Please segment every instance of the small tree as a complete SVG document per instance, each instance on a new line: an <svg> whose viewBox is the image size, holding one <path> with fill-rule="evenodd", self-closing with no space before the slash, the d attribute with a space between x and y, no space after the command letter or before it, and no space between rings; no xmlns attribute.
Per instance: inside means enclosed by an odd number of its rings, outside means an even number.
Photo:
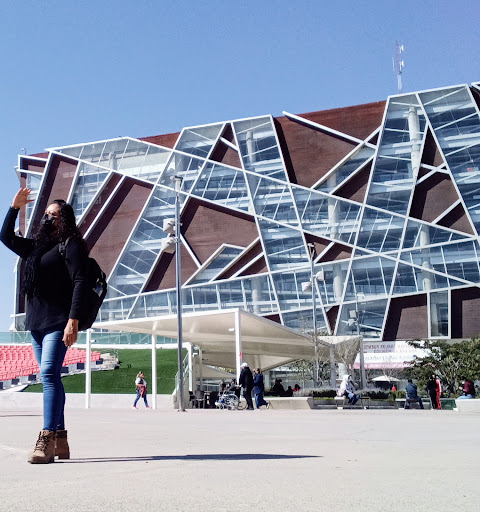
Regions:
<svg viewBox="0 0 480 512"><path fill-rule="evenodd" d="M426 350L427 354L422 357L415 357L409 363L408 374L413 377L419 380L421 385L425 385L427 381L432 374L438 375L442 382L445 389L451 394L455 394L462 378L468 378L474 381L480 377L480 338L474 337L469 340L454 343L444 340L428 340L424 341L416 340L407 342L413 347Z"/></svg>

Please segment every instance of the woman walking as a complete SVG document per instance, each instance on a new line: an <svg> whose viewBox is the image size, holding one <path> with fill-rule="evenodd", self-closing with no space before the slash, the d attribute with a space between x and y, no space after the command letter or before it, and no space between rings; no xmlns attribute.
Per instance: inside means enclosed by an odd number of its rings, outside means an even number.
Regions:
<svg viewBox="0 0 480 512"><path fill-rule="evenodd" d="M70 459L70 454L64 417L65 394L61 378L61 370L67 348L77 342L78 326L86 284L85 265L88 253L85 243L76 225L73 208L63 200L55 200L47 208L34 238L25 238L15 235L15 223L20 209L33 200L28 199L31 189L21 188L16 194L4 222L0 235L0 240L23 260L25 264L24 276L21 289L27 299L26 318L26 329L31 331L33 349L39 366L43 384L43 407L44 423L33 452L28 455L28 462L34 464L44 464L53 462L55 456L61 459ZM64 245L64 253L61 253L59 243Z"/></svg>
<svg viewBox="0 0 480 512"><path fill-rule="evenodd" d="M137 396L134 402L133 408L137 410L137 404L140 398L142 397L144 401L146 408L150 409L147 399L147 384L144 373L141 370L137 375L135 383Z"/></svg>
<svg viewBox="0 0 480 512"><path fill-rule="evenodd" d="M256 368L254 371L254 392L255 396L256 408L259 409L264 404L268 410L270 405L269 402L265 401L264 396L264 378L260 368Z"/></svg>

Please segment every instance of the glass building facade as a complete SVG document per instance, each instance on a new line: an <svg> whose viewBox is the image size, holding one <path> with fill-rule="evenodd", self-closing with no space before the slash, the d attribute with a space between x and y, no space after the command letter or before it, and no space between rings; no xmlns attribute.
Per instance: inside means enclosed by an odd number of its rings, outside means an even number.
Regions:
<svg viewBox="0 0 480 512"><path fill-rule="evenodd" d="M263 116L182 129L182 133L138 139L122 138L50 149L40 156L19 156L18 174L23 185L32 188L35 201L20 218L20 231L30 235L49 201L62 195L72 203L81 230L93 254L108 274L109 292L99 315L100 322L176 314L174 255L166 251L163 221L174 218L174 175L182 178L181 192L183 313L240 308L304 332L312 331L313 296L316 302L317 326L325 334L352 335L351 310L358 310L360 333L369 341L427 338L460 338L480 333L480 315L474 313L480 305L479 231L480 227L480 140L479 83L393 96L383 102L299 115ZM16 315L18 329L22 328L25 301L17 290ZM314 294L303 285L313 281ZM16 270L21 280L20 263Z"/></svg>

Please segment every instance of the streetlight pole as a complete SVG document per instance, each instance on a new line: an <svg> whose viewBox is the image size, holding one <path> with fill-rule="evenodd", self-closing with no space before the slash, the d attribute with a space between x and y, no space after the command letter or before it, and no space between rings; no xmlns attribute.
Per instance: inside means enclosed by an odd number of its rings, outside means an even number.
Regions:
<svg viewBox="0 0 480 512"><path fill-rule="evenodd" d="M182 348L183 339L182 322L182 308L181 285L181 235L180 212L180 191L182 183L182 178L175 175L173 179L175 188L175 220L176 268L176 289L177 311L178 346L178 376L179 374L177 395L179 399L179 411L185 412L184 401L183 365Z"/></svg>
<svg viewBox="0 0 480 512"><path fill-rule="evenodd" d="M359 308L358 307L358 296L356 292L355 294L356 316L357 335L360 337L360 373L361 389L365 389L366 384L366 380L365 365L364 356L363 337L361 337L360 330Z"/></svg>
<svg viewBox="0 0 480 512"><path fill-rule="evenodd" d="M311 274L310 282L311 286L312 298L313 325L313 338L315 354L314 367L314 387L318 386L319 378L318 346L317 333L317 319L316 298L315 283L314 260L314 254L315 250L313 242L308 244L310 256Z"/></svg>

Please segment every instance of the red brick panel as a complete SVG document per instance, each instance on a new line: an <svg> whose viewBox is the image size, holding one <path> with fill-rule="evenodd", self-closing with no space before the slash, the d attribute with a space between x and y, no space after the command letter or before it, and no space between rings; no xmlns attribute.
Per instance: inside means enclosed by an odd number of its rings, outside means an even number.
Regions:
<svg viewBox="0 0 480 512"><path fill-rule="evenodd" d="M397 340L404 340L428 337L428 329L427 298L425 294L401 297L392 299L388 313L384 336L384 340L388 341Z"/></svg>
<svg viewBox="0 0 480 512"><path fill-rule="evenodd" d="M134 226L150 194L151 185L144 183L136 183L133 179L127 178L117 192L87 238L87 245L91 250L91 256L97 259L100 265L107 275L110 273Z"/></svg>
<svg viewBox="0 0 480 512"><path fill-rule="evenodd" d="M424 181L420 184L416 186L413 197L410 216L429 222L431 222L449 207L458 200L458 195L450 178L442 173L436 173Z"/></svg>
<svg viewBox="0 0 480 512"><path fill-rule="evenodd" d="M202 264L224 243L247 247L258 237L258 232L253 218L247 215L233 212L192 198L182 216L182 232L194 253Z"/></svg>
<svg viewBox="0 0 480 512"><path fill-rule="evenodd" d="M159 135L140 138L139 140L147 142L168 148L172 149L178 139L179 133L171 133L169 134Z"/></svg>
<svg viewBox="0 0 480 512"><path fill-rule="evenodd" d="M452 329L452 338L468 338L480 335L480 289L476 287L452 290L452 309L451 313Z"/></svg>

